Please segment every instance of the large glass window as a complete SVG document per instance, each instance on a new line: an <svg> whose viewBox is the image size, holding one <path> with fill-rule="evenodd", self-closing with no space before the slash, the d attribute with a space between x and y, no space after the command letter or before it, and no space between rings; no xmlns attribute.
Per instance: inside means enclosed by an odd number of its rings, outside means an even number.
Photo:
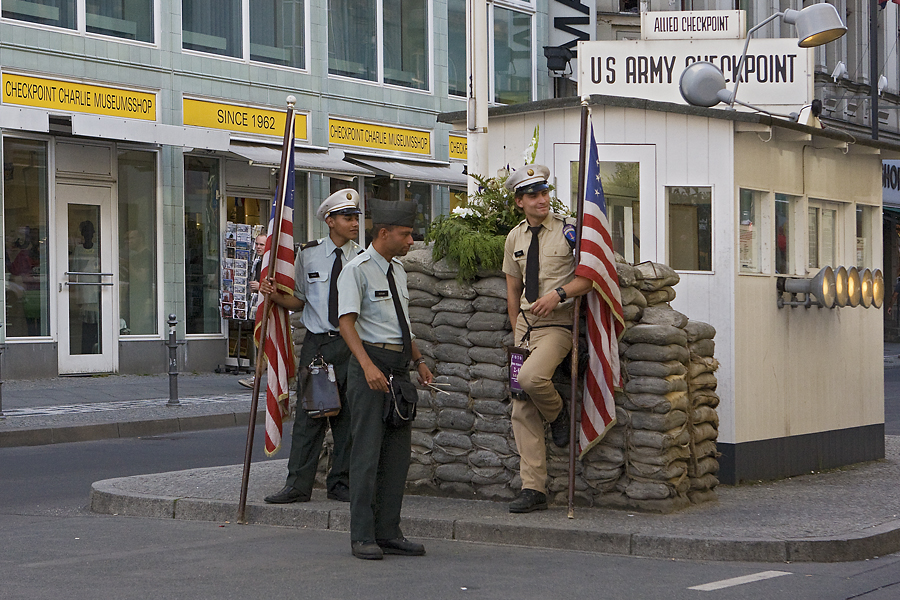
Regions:
<svg viewBox="0 0 900 600"><path fill-rule="evenodd" d="M761 239L760 234L761 221L760 212L762 201L762 193L741 188L739 202L739 249L740 271L748 273L761 273L760 248Z"/></svg>
<svg viewBox="0 0 900 600"><path fill-rule="evenodd" d="M6 300L6 337L48 336L50 331L49 316L48 225L48 187L47 146L46 142L3 138L3 201L4 213Z"/></svg>
<svg viewBox="0 0 900 600"><path fill-rule="evenodd" d="M153 14L153 0L86 0L85 7L85 24L87 32L146 42L153 42L154 31Z"/></svg>
<svg viewBox="0 0 900 600"><path fill-rule="evenodd" d="M673 186L666 188L668 205L669 237L669 264L673 269L696 271L712 271L712 265L712 204L710 187Z"/></svg>
<svg viewBox="0 0 900 600"><path fill-rule="evenodd" d="M502 8L494 7L494 36L493 40L494 58L494 98L497 103L508 104L528 102L532 100L532 19L531 15Z"/></svg>
<svg viewBox="0 0 900 600"><path fill-rule="evenodd" d="M183 48L233 57L242 57L241 18L241 0L183 0L182 7Z"/></svg>
<svg viewBox="0 0 900 600"><path fill-rule="evenodd" d="M250 60L298 68L305 68L305 25L304 0L250 0Z"/></svg>
<svg viewBox="0 0 900 600"><path fill-rule="evenodd" d="M119 327L121 335L155 335L158 330L157 248L156 243L157 167L156 154L152 152L129 150L118 153L119 278Z"/></svg>
<svg viewBox="0 0 900 600"><path fill-rule="evenodd" d="M640 162L618 162L600 161L600 172L613 244L613 249L632 264L640 262ZM570 191L569 206L574 207L578 205L577 193L579 177L579 163L573 160L570 164Z"/></svg>
<svg viewBox="0 0 900 600"><path fill-rule="evenodd" d="M384 16L383 21L384 53L384 83L418 89L427 89L429 81L428 64L428 9L426 0L382 0Z"/></svg>
<svg viewBox="0 0 900 600"><path fill-rule="evenodd" d="M329 22L328 36L329 54L328 61L329 73L373 81L377 81L377 36L376 0L329 0L328 18Z"/></svg>
<svg viewBox="0 0 900 600"><path fill-rule="evenodd" d="M73 29L77 29L76 16L76 0L2 0L2 17L45 25Z"/></svg>
<svg viewBox="0 0 900 600"><path fill-rule="evenodd" d="M448 93L453 96L467 96L467 91L466 16L466 0L447 0L448 22Z"/></svg>
<svg viewBox="0 0 900 600"><path fill-rule="evenodd" d="M365 189L365 195L366 199L376 198L382 200L416 202L418 209L412 235L415 240L423 240L428 226L431 222L432 208L431 184L396 180L386 177L376 177L374 178L366 178ZM373 225L368 207L368 202L366 202L365 228L368 232Z"/></svg>
<svg viewBox="0 0 900 600"><path fill-rule="evenodd" d="M185 270L186 334L204 334L219 333L222 327L219 312L220 237L219 230L219 162L215 159L187 156L185 160L184 178Z"/></svg>
<svg viewBox="0 0 900 600"><path fill-rule="evenodd" d="M837 219L837 209L831 205L811 201L809 206L807 223L808 231L808 269L817 270L822 267L827 266L836 267L836 251L837 235L836 231Z"/></svg>
<svg viewBox="0 0 900 600"><path fill-rule="evenodd" d="M775 196L775 228L774 232L775 238L775 274L791 274L793 266L792 256L792 214L794 207L794 198L778 192Z"/></svg>

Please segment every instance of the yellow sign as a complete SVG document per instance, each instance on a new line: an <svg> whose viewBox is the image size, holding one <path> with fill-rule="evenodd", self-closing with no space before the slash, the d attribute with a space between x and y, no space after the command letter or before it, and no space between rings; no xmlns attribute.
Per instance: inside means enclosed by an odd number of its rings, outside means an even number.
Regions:
<svg viewBox="0 0 900 600"><path fill-rule="evenodd" d="M461 136L449 135L449 157L452 159L458 159L467 160L467 138Z"/></svg>
<svg viewBox="0 0 900 600"><path fill-rule="evenodd" d="M431 132L355 122L331 118L329 122L329 143L345 145L363 148L368 148L426 155L431 155Z"/></svg>
<svg viewBox="0 0 900 600"><path fill-rule="evenodd" d="M156 94L115 88L98 85L16 75L6 73L2 75L2 103L32 107L138 119L150 121L156 121Z"/></svg>
<svg viewBox="0 0 900 600"><path fill-rule="evenodd" d="M227 130L244 133L277 136L282 137L284 133L286 113L281 111L183 98L183 125ZM295 113L295 138L304 141L307 137L307 118L305 114Z"/></svg>

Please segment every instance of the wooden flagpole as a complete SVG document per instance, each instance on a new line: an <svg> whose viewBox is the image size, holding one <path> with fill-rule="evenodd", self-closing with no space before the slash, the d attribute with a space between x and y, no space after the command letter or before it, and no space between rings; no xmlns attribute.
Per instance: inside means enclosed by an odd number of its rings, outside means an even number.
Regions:
<svg viewBox="0 0 900 600"><path fill-rule="evenodd" d="M569 443L568 515L570 519L574 519L575 464L576 444L576 435L577 391L579 379L579 333L581 304L582 296L577 296L574 302L574 314L571 362L570 436ZM580 263L580 245L582 233L584 206L587 146L587 136L589 111L588 106L588 96L583 96L581 103L582 107L579 158L579 176L577 198L575 262L576 266Z"/></svg>
<svg viewBox="0 0 900 600"><path fill-rule="evenodd" d="M266 295L263 304L257 309L263 311L260 323L260 347L258 348L254 381L252 391L250 411L237 522L246 525L245 517L251 460L252 456L260 387L262 376L267 338L266 334L271 302L270 296ZM287 192L289 153L294 151L293 145L294 107L297 98L291 95L286 98L287 105L285 126L277 196L275 200L275 209L273 217L273 230L270 239L269 257L267 273L270 279L274 280L274 271L278 252L283 211Z"/></svg>

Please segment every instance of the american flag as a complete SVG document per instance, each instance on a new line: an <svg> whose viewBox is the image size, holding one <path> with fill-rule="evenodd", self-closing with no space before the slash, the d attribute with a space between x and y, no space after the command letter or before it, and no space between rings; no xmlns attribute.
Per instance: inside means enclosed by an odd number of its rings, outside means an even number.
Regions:
<svg viewBox="0 0 900 600"><path fill-rule="evenodd" d="M585 195L580 244L580 260L574 274L592 280L594 290L587 295L587 333L589 365L585 377L579 444L581 457L598 442L615 423L614 389L621 386L621 379L618 348L618 339L624 329L624 320L606 205L600 174L600 163L593 131L591 126L590 145L586 168Z"/></svg>
<svg viewBox="0 0 900 600"><path fill-rule="evenodd" d="M265 451L268 456L275 454L281 446L283 422L288 413L290 386L289 380L295 376L295 364L289 310L270 301L264 352L260 355L266 362L267 381L266 396L266 428ZM290 142L284 204L281 220L281 227L274 267L275 286L281 292L292 295L294 291L293 213L295 180L294 169L293 131ZM268 223L268 235L262 260L261 281L269 276L270 253L273 245L273 235L278 198L281 190L279 185ZM262 303L256 313L254 333L257 347L261 346L261 323L263 312Z"/></svg>

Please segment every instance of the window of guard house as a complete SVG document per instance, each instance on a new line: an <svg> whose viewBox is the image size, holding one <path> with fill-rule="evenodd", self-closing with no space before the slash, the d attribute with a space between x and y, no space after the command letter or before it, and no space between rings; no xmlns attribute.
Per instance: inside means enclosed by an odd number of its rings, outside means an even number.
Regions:
<svg viewBox="0 0 900 600"><path fill-rule="evenodd" d="M760 231L761 222L760 215L762 200L762 193L753 190L741 189L739 203L739 249L740 271L747 273L761 273L760 254L760 246L761 242Z"/></svg>
<svg viewBox="0 0 900 600"><path fill-rule="evenodd" d="M305 65L305 45L304 0L250 0L250 60L303 69Z"/></svg>
<svg viewBox="0 0 900 600"><path fill-rule="evenodd" d="M794 206L794 198L785 194L775 193L775 227L774 231L775 253L775 274L792 274L793 262L791 258L792 250L792 214Z"/></svg>
<svg viewBox="0 0 900 600"><path fill-rule="evenodd" d="M329 0L328 23L328 73L372 81L377 81L376 23L376 0Z"/></svg>
<svg viewBox="0 0 900 600"><path fill-rule="evenodd" d="M815 270L825 266L836 266L837 255L836 250L837 237L836 233L837 219L837 209L832 205L816 202L811 200L808 209L808 217L807 221L808 231L808 269Z"/></svg>
<svg viewBox="0 0 900 600"><path fill-rule="evenodd" d="M493 43L494 57L494 101L503 104L514 104L532 101L532 19L531 15L494 6L494 39Z"/></svg>
<svg viewBox="0 0 900 600"><path fill-rule="evenodd" d="M241 23L241 0L183 0L182 7L183 48L237 58L242 56Z"/></svg>
<svg viewBox="0 0 900 600"><path fill-rule="evenodd" d="M600 161L601 181L607 206L607 215L610 225L614 251L620 254L630 263L634 264L640 262L640 162L620 162ZM573 160L570 164L570 186L571 194L569 206L576 207L578 202L577 194L579 163Z"/></svg>
<svg viewBox="0 0 900 600"><path fill-rule="evenodd" d="M466 9L465 0L448 0L447 6L448 14L448 93L452 96L467 96L466 20Z"/></svg>
<svg viewBox="0 0 900 600"><path fill-rule="evenodd" d="M118 161L119 264L119 299L120 335L144 335L158 333L158 299L156 257L156 230L157 180L156 153L141 151L119 152Z"/></svg>
<svg viewBox="0 0 900 600"><path fill-rule="evenodd" d="M72 0L2 0L2 17L33 23L76 30L76 2Z"/></svg>
<svg viewBox="0 0 900 600"><path fill-rule="evenodd" d="M48 207L48 185L47 146L46 142L3 138L3 191L6 280L6 317L7 337L49 336Z"/></svg>
<svg viewBox="0 0 900 600"><path fill-rule="evenodd" d="M418 207L416 219L412 234L414 240L419 241L423 240L428 226L431 221L431 184L389 179L388 177L366 178L365 195L367 200L373 198L384 200L417 202ZM370 232L373 225L367 202L366 206L365 223L366 231ZM371 241L371 235L367 235L367 241Z"/></svg>
<svg viewBox="0 0 900 600"><path fill-rule="evenodd" d="M872 247L872 216L874 212L873 207L867 206L857 206L856 211L856 264L858 269L873 268L871 251Z"/></svg>
<svg viewBox="0 0 900 600"><path fill-rule="evenodd" d="M671 267L678 270L699 271L712 271L712 215L711 188L699 186L673 186L666 188L668 205L669 239L669 258Z"/></svg>
<svg viewBox="0 0 900 600"><path fill-rule="evenodd" d="M86 0L85 7L85 24L87 32L145 42L154 42L153 0Z"/></svg>
<svg viewBox="0 0 900 600"><path fill-rule="evenodd" d="M428 61L428 6L426 0L382 0L384 17L383 22L384 58L384 83L416 89L428 89L429 83Z"/></svg>
<svg viewBox="0 0 900 600"><path fill-rule="evenodd" d="M639 2L638 0L619 0L619 12L624 13L637 13L640 11Z"/></svg>
<svg viewBox="0 0 900 600"><path fill-rule="evenodd" d="M207 334L218 333L222 330L219 309L220 241L218 195L220 178L218 161L214 159L186 156L184 169L185 253L186 334Z"/></svg>

